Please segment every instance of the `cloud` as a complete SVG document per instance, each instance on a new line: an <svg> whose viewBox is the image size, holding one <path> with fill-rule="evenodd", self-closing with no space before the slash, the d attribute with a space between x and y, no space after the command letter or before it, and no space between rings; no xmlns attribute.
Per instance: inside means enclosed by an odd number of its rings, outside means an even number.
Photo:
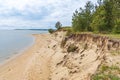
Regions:
<svg viewBox="0 0 120 80"><path fill-rule="evenodd" d="M32 28L30 27L35 28L51 28L55 26L53 25L57 22L55 21L62 21L60 22L64 25L71 25L71 20L73 12L80 7L83 7L88 0L83 0L85 1L79 0L0 0L0 27L1 29L5 28L6 29L5 25L6 26L8 27L6 28ZM97 0L91 0L93 2Z"/></svg>

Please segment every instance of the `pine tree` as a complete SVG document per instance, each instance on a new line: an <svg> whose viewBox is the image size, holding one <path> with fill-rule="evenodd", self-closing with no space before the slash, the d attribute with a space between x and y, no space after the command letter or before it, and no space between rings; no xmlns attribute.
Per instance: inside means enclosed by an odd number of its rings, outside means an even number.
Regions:
<svg viewBox="0 0 120 80"><path fill-rule="evenodd" d="M90 22L91 24L92 18L93 4L89 1L88 1L85 6L85 9L80 8L78 12L78 10L75 11L75 13L73 13L72 20L72 26L74 31L91 31Z"/></svg>
<svg viewBox="0 0 120 80"><path fill-rule="evenodd" d="M62 24L58 21L55 25L56 28L59 29L62 27Z"/></svg>

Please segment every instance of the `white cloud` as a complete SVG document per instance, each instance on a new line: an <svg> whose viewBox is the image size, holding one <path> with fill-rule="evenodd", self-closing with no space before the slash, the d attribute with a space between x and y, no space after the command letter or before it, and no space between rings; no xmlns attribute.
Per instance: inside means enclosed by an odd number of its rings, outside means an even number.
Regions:
<svg viewBox="0 0 120 80"><path fill-rule="evenodd" d="M81 0L0 0L0 25L9 25L10 27L12 26L16 26L13 28L20 28L20 26L23 27L21 26L31 27L33 26L41 28L48 28L50 26L54 26L54 24L56 21L60 21L64 24L62 25L71 25L71 20L73 12L80 7L84 6L85 4L88 0L83 0L85 1ZM97 0L91 0L92 2Z"/></svg>

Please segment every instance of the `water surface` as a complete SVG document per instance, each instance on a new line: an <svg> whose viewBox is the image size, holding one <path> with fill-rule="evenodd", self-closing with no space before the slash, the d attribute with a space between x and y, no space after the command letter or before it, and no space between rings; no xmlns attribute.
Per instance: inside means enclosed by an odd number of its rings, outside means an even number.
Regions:
<svg viewBox="0 0 120 80"><path fill-rule="evenodd" d="M0 30L0 62L1 62L6 59L7 59L11 56L18 53L24 49L32 45L34 41L34 37L31 35L34 34L47 33L47 31L43 31L37 30L39 31L35 30Z"/></svg>

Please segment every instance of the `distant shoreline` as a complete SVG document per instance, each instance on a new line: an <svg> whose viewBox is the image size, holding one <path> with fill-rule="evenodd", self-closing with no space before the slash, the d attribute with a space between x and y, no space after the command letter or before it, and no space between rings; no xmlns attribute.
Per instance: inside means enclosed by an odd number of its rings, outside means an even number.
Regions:
<svg viewBox="0 0 120 80"><path fill-rule="evenodd" d="M42 31L48 31L48 29L12 29L15 30L31 30Z"/></svg>

